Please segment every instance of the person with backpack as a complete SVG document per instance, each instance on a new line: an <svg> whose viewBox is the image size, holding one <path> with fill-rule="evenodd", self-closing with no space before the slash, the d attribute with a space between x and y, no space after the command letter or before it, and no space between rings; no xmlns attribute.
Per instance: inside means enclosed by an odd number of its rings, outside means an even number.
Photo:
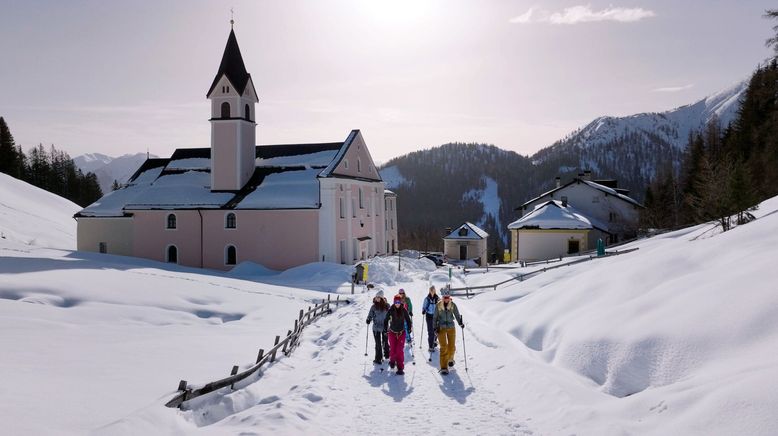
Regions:
<svg viewBox="0 0 778 436"><path fill-rule="evenodd" d="M385 298L382 290L379 290L375 296L366 321L368 325L374 320L373 333L375 341L375 357L373 363L380 364L383 362L382 358L389 358L390 353L387 333L384 326L384 322L388 314L389 306Z"/></svg>
<svg viewBox="0 0 778 436"><path fill-rule="evenodd" d="M434 352L437 345L435 332L433 323L436 306L440 299L440 297L436 294L436 290L435 286L430 286L428 294L423 301L422 309L428 330L428 337L429 353Z"/></svg>
<svg viewBox="0 0 778 436"><path fill-rule="evenodd" d="M440 345L440 373L446 376L449 372L448 368L454 366L455 342L456 336L455 323L458 323L461 328L464 328L464 323L456 305L451 299L450 290L447 288L442 291L442 299L437 303L434 315L433 323Z"/></svg>
<svg viewBox="0 0 778 436"><path fill-rule="evenodd" d="M412 304L411 300L406 294L403 288L400 288L398 292L403 298L403 304L408 312L408 313L411 318L413 317ZM408 327L408 325L406 325L405 329L407 341L409 344L413 342L413 336L411 331Z"/></svg>
<svg viewBox="0 0 778 436"><path fill-rule="evenodd" d="M398 294L393 299L393 303L383 323L384 327L388 335L390 352L389 365L392 369L397 365L397 375L404 375L404 347L406 336L405 328L407 324L408 331L412 333L412 322L408 311L404 305L402 296Z"/></svg>

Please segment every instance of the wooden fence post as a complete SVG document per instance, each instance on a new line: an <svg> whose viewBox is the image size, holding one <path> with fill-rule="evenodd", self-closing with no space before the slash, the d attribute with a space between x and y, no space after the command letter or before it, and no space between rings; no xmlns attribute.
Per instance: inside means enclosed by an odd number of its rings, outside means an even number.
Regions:
<svg viewBox="0 0 778 436"><path fill-rule="evenodd" d="M257 358L256 363L259 363L262 359L264 355L264 349L260 349L258 353L258 354Z"/></svg>
<svg viewBox="0 0 778 436"><path fill-rule="evenodd" d="M237 374L239 369L239 367L238 365L234 365L231 371L230 375L233 376ZM230 390L234 390L234 384L233 382L230 386Z"/></svg>
<svg viewBox="0 0 778 436"><path fill-rule="evenodd" d="M276 335L278 336L275 337L274 348L270 361L270 362L274 362L275 360L277 349L275 348L278 344L280 340L280 336Z"/></svg>
<svg viewBox="0 0 778 436"><path fill-rule="evenodd" d="M326 308L328 312L330 309L330 304L331 294L328 294L327 299L327 304Z"/></svg>
<svg viewBox="0 0 778 436"><path fill-rule="evenodd" d="M282 353L283 351L284 355L288 355L287 349L289 345L290 340L292 339L288 338L291 336L292 332L290 329L287 334L286 340L282 348Z"/></svg>
<svg viewBox="0 0 778 436"><path fill-rule="evenodd" d="M179 391L186 391L187 385L187 381L185 380L180 380L178 388Z"/></svg>

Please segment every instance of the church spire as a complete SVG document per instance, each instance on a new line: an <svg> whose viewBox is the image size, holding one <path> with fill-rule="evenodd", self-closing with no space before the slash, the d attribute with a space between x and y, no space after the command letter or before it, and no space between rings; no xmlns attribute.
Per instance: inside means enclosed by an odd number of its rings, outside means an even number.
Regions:
<svg viewBox="0 0 778 436"><path fill-rule="evenodd" d="M235 30L231 29L219 68L211 86L208 91L207 95L209 98L220 78L224 75L232 84L235 90L242 96L250 79L250 75L246 70L234 31ZM231 26L235 21L231 20Z"/></svg>

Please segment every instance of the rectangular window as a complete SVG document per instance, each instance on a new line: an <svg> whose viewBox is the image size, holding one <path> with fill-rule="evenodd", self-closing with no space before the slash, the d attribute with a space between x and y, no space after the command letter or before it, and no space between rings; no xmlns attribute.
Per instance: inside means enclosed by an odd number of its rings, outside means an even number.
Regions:
<svg viewBox="0 0 778 436"><path fill-rule="evenodd" d="M353 247L352 253L353 251L353 260L357 260L358 248L358 241L355 237L353 240L352 249Z"/></svg>
<svg viewBox="0 0 778 436"><path fill-rule="evenodd" d="M105 242L99 242L99 253L107 253L107 243Z"/></svg>
<svg viewBox="0 0 778 436"><path fill-rule="evenodd" d="M340 197L339 200L340 218L343 219L344 219L346 215L345 206L345 199L342 197Z"/></svg>
<svg viewBox="0 0 778 436"><path fill-rule="evenodd" d="M356 218L356 202L354 198L351 199L352 207L352 218Z"/></svg>
<svg viewBox="0 0 778 436"><path fill-rule="evenodd" d="M345 265L346 261L346 241L344 240L340 240L340 263Z"/></svg>

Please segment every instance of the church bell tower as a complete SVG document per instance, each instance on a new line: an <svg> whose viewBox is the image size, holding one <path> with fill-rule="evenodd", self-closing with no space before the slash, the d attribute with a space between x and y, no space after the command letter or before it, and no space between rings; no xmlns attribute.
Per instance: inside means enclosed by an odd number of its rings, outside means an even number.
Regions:
<svg viewBox="0 0 778 436"><path fill-rule="evenodd" d="M206 96L211 102L211 191L235 191L241 189L251 177L255 168L256 125L255 120L255 103L259 102L251 77L245 67L234 31L231 29L218 71Z"/></svg>

